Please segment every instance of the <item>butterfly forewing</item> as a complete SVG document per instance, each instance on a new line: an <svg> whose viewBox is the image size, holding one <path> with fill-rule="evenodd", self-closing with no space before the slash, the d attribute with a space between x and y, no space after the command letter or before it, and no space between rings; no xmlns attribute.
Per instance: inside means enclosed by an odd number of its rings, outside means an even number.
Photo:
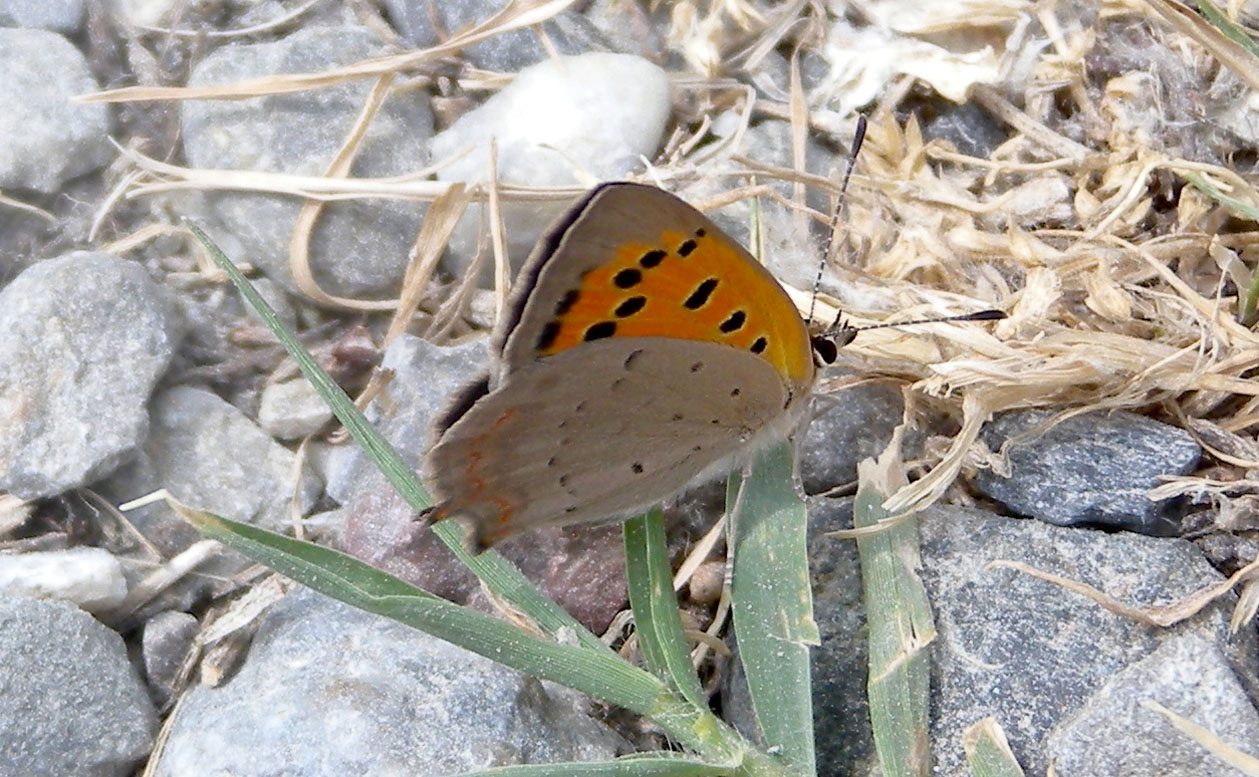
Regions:
<svg viewBox="0 0 1259 777"><path fill-rule="evenodd" d="M680 199L653 187L618 182L598 188L540 245L523 270L513 309L506 317L502 368L506 371L594 340L619 337L663 337L712 342L757 354L771 364L792 388L810 386L813 375L812 351L807 332L794 305L769 272L708 219Z"/></svg>

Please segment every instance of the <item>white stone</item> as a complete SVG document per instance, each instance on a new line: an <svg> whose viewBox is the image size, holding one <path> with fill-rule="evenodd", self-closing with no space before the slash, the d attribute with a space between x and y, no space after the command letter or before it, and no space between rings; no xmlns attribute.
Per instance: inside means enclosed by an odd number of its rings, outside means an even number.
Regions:
<svg viewBox="0 0 1259 777"><path fill-rule="evenodd" d="M113 555L100 548L80 547L63 550L7 555L0 555L0 594L69 601L89 612L103 612L119 605L128 593L121 565Z"/></svg>
<svg viewBox="0 0 1259 777"><path fill-rule="evenodd" d="M277 438L286 440L297 439L317 432L333 418L332 412L307 379L299 378L269 385L262 392L258 415L258 423L266 431Z"/></svg>
<svg viewBox="0 0 1259 777"><path fill-rule="evenodd" d="M487 180L490 141L497 145L497 181L529 187L569 186L622 178L641 165L641 157L653 158L661 142L671 107L669 79L661 68L638 56L609 53L591 53L548 60L522 70L511 84L433 138L432 159L436 163L460 157L437 172L440 180L474 182ZM572 203L564 202L506 202L501 209L506 228L509 257L518 266L548 224ZM481 223L479 208L472 207L465 216L451 241L447 268L459 275L468 268L475 253Z"/></svg>

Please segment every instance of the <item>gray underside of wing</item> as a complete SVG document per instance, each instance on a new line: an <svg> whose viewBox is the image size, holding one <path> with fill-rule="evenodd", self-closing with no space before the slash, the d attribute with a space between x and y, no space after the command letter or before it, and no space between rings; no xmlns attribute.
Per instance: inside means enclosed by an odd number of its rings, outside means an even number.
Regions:
<svg viewBox="0 0 1259 777"><path fill-rule="evenodd" d="M639 511L683 490L696 476L737 452L748 439L784 415L788 391L772 366L755 354L713 343L666 338L611 338L582 344L513 372L498 388L480 399L444 433L426 458L427 480L436 497L486 536L508 535L540 524L569 524L622 516ZM501 525L502 504L512 505L508 527Z"/></svg>

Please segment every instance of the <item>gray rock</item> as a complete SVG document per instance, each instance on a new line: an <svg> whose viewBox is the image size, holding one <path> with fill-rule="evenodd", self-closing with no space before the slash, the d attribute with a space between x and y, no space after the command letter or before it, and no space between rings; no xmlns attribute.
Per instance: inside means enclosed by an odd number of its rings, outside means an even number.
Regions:
<svg viewBox="0 0 1259 777"><path fill-rule="evenodd" d="M68 41L57 33L32 29L0 29L0 102L5 108L0 114L0 189L31 189L45 193L55 192L64 181L98 169L110 160L114 153L108 141L110 130L109 108L104 104L85 104L73 102L71 98L100 89L82 54Z"/></svg>
<svg viewBox="0 0 1259 777"><path fill-rule="evenodd" d="M306 590L289 596L269 613L253 643L247 662L224 687L196 687L184 699L155 773L157 777L241 774L264 777L299 774L451 774L509 764L611 758L622 745L616 736L536 681L468 652L387 619L358 611Z"/></svg>
<svg viewBox="0 0 1259 777"><path fill-rule="evenodd" d="M940 139L949 142L961 153L986 160L993 150L1007 139L1007 128L984 108L973 102L968 102L960 105L948 105L923 125L923 136L928 139Z"/></svg>
<svg viewBox="0 0 1259 777"><path fill-rule="evenodd" d="M449 405L456 391L488 370L488 342L483 339L454 347L440 347L414 336L404 334L398 337L384 354L379 368L394 375L383 391L383 399L369 404L365 414L412 468L418 469L421 456L431 442L431 427L438 414ZM361 489L366 479L378 477L380 482L367 485L368 491L377 487L390 488L357 446L348 444L333 452L329 462L327 494L343 504Z"/></svg>
<svg viewBox="0 0 1259 777"><path fill-rule="evenodd" d="M1110 714L1114 733L1127 725L1127 745L1157 729L1116 713L1115 692L1106 689L1121 676L1125 687L1159 686L1151 695L1176 710L1178 694L1195 693L1204 706L1216 698L1229 700L1220 713L1229 716L1257 685L1254 631L1230 637L1227 622L1231 596L1175 628L1159 630L1110 614L1083 597L1010 569L985 569L989 562L1006 558L1084 582L1134 605L1165 604L1222 579L1187 541L1052 526L1041 522L1002 518L975 510L936 506L922 513L922 572L939 631L931 647L933 776L968 777L961 742L965 729L990 714L1003 726L1015 753L1029 775L1044 774L1049 758L1071 746L1074 758L1082 758L1078 740L1089 727L1082 721ZM815 616L823 642L813 653L815 723L820 775L877 775L865 695L868 653L859 568L854 543L822 537L819 533L851 526L851 500L815 500L810 506L810 550ZM725 707L742 731L756 731L744 689L731 682ZM1197 672L1204 685L1171 691L1169 682L1148 680L1157 674L1187 678ZM1196 662L1177 662L1193 645L1205 646ZM1249 731L1254 710L1236 726L1222 729L1233 733ZM1073 771L1071 776L1113 774L1111 769ZM1179 703L1181 713L1199 708ZM1162 773L1152 768L1132 775Z"/></svg>
<svg viewBox="0 0 1259 777"><path fill-rule="evenodd" d="M390 18L403 37L419 48L428 48L488 19L503 9L508 4L502 0L385 0L384 4ZM506 32L466 48L459 53L478 68L512 73L545 59L548 55L539 38L539 33L530 27ZM578 54L602 43L595 28L579 14L569 9L541 24L541 31L560 54Z"/></svg>
<svg viewBox="0 0 1259 777"><path fill-rule="evenodd" d="M308 510L318 490L318 480L306 474L295 482L293 453L277 443L236 408L208 391L179 385L157 395L152 402L152 430L137 459L100 487L109 498L125 502L164 487L183 503L232 519L278 531L291 523L290 510L295 493L298 511ZM128 512L128 519L162 552L170 557L201 537L162 503L156 503ZM227 575L244 567L244 559L227 553L198 570L211 575ZM211 577L192 577L180 593L191 597L215 584ZM174 603L186 607L190 600L185 598Z"/></svg>
<svg viewBox="0 0 1259 777"><path fill-rule="evenodd" d="M806 494L815 494L856 480L856 464L864 458L876 456L887 444L895 428L902 420L903 400L900 392L893 387L879 384L864 384L832 394L813 398L813 414L801 443L799 470Z"/></svg>
<svg viewBox="0 0 1259 777"><path fill-rule="evenodd" d="M327 493L344 506L345 522L343 538L347 552L438 595L463 603L478 588L477 581L430 532L415 537L414 513L357 445L352 443L333 452L329 459ZM422 455L431 443L431 427L436 416L449 404L454 393L484 371L488 362L487 341L481 340L450 348L435 346L414 336L402 335L384 353L380 368L394 373L392 379L364 413L413 470L418 471Z"/></svg>
<svg viewBox="0 0 1259 777"><path fill-rule="evenodd" d="M1020 514L1058 525L1099 524L1157 536L1174 534L1178 530L1182 508L1175 502L1154 503L1146 493L1162 483L1161 476L1190 474L1196 469L1201 455L1200 447L1186 431L1126 411L1089 413L1072 417L1037 437L1037 433L1054 414L1045 410L1022 410L1002 414L984 428L983 440L994 453L1004 446L1009 462L1009 474L983 469L974 480L977 489Z"/></svg>
<svg viewBox="0 0 1259 777"><path fill-rule="evenodd" d="M0 595L22 595L31 597L56 599L71 602L90 612L103 612L119 605L126 596L127 587L120 561L104 549L80 546L61 550L0 555Z"/></svg>
<svg viewBox="0 0 1259 777"><path fill-rule="evenodd" d="M611 50L642 56L649 59L656 59L666 48L666 37L669 33L671 7L661 4L654 5L626 4L618 0L592 0L584 5L584 17L598 32Z"/></svg>
<svg viewBox="0 0 1259 777"><path fill-rule="evenodd" d="M160 26L170 21L177 14L180 0L111 0L110 4L112 12L120 22L136 27L153 26Z"/></svg>
<svg viewBox="0 0 1259 777"><path fill-rule="evenodd" d="M0 453L0 489L28 499L50 496L84 484L113 471L143 441L148 425L147 401L152 387L167 367L182 331L166 293L151 281L143 267L108 254L78 252L32 265L0 293L0 438L6 441Z"/></svg>
<svg viewBox="0 0 1259 777"><path fill-rule="evenodd" d="M598 53L547 60L520 72L512 83L433 138L432 151L435 162L472 150L438 172L440 180L478 182L487 180L488 149L492 138L497 144L497 174L499 182L533 186L572 186L578 182L577 170L604 180L620 179L639 166L639 156L654 156L671 109L668 78L663 70L645 59L629 55ZM508 239L508 254L516 267L524 260L544 230L571 202L504 202L501 209ZM471 266L480 233L480 208L470 208L453 235L447 260L450 272L461 276Z"/></svg>
<svg viewBox="0 0 1259 777"><path fill-rule="evenodd" d="M1060 724L1049 737L1045 747L1059 777L1087 777L1104 774L1110 777L1142 777L1155 774L1173 774L1179 777L1215 777L1221 773L1222 762L1189 736L1176 730L1164 715L1144 706L1152 701L1210 730L1225 742L1254 757L1259 757L1259 714L1216 644L1199 634L1188 633L1171 638L1144 659L1117 673L1074 715Z"/></svg>
<svg viewBox="0 0 1259 777"><path fill-rule="evenodd" d="M123 639L90 616L68 604L0 595L0 761L4 774L26 777L63 777L67 775L91 775L95 777L124 777L131 774L150 751L156 727L156 716L141 679L128 661Z"/></svg>
<svg viewBox="0 0 1259 777"><path fill-rule="evenodd" d="M268 433L280 439L288 440L297 439L317 432L333 418L331 410L309 381L302 376L285 382L269 384L262 392L258 414L258 423Z"/></svg>
<svg viewBox="0 0 1259 777"><path fill-rule="evenodd" d="M171 698L176 688L176 683L181 667L198 631L199 625L197 618L187 613L175 611L165 611L155 615L144 624L141 642L141 653L149 688L157 702L164 706Z"/></svg>
<svg viewBox="0 0 1259 777"><path fill-rule="evenodd" d="M1014 560L1091 585L1136 607L1170 603L1222 579L1190 541L1057 527L1037 521L1014 520L957 508L932 508L923 524L923 575L935 613L938 635L932 647L932 738L938 775L966 775L961 738L966 727L992 714L1003 727L1017 758L1030 775L1046 772L1048 736L1059 723L1078 713L1116 674L1147 658L1165 644L1189 634L1216 646L1248 687L1255 687L1256 648L1253 630L1230 637L1227 620L1235 599L1227 597L1175 628L1160 630L1108 613L1087 599L1052 584L1009 569L987 569L988 563L1000 559Z"/></svg>
<svg viewBox="0 0 1259 777"><path fill-rule="evenodd" d="M80 28L84 14L84 0L0 0L0 27L39 28L64 33L74 33Z"/></svg>
<svg viewBox="0 0 1259 777"><path fill-rule="evenodd" d="M304 175L322 175L342 145L372 87L369 79L334 87L246 100L186 101L180 106L186 156L192 167L276 171ZM328 204L323 211L311 238L310 261L317 283L329 293L351 296L381 296L394 293L406 266L424 207L417 203L360 200ZM385 53L376 37L366 29L354 27L305 28L279 41L219 48L195 67L188 86L224 84L271 74L322 71ZM278 283L297 290L288 265L288 246L302 202L294 197L221 191L207 198L218 228L207 229L229 254L256 264ZM427 142L432 133L432 113L422 91L412 90L391 95L369 130L353 166L354 177L385 177L415 172L427 166Z"/></svg>

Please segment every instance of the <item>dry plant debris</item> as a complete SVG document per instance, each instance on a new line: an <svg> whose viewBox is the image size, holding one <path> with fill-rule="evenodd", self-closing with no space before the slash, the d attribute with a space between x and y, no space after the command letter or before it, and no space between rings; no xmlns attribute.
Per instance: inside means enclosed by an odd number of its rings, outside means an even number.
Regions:
<svg viewBox="0 0 1259 777"><path fill-rule="evenodd" d="M646 9L669 15L668 53L676 74L674 136L645 178L671 188L705 177L721 161L721 192L700 207L758 194L787 201L773 182L798 184L789 204L821 224L828 214L806 209L802 187L835 191L833 170L804 170L800 148L795 170L753 164L739 156L738 136L714 132L715 116L732 115L742 127L770 117L794 121L798 144L807 136L843 147L858 109L870 113L870 131L847 202L842 258L820 316L841 310L858 324L1000 307L1011 317L994 327L968 326L870 332L846 350L848 363L895 380L932 399L910 407L954 414L960 429L929 472L896 493L888 508L918 508L940 498L966 467L991 465L991 454L975 443L981 424L997 411L1050 405L1069 413L1129 407L1202 431L1207 426L1239 442L1221 461L1236 469L1232 479L1190 477L1168 484L1168 491L1213 499L1219 505L1254 499L1254 430L1259 421L1259 337L1242 320L1253 313L1252 273L1259 195L1250 183L1256 156L1249 93L1255 56L1181 6L1165 0L1101 3L958 0L940 3L701 3L685 0ZM451 67L463 46L501 32L537 24L572 4L554 1L512 3L500 15L429 50L391 55L324 73L281 75L210 89L131 87L88 96L91 100L134 101L233 98L319 88L351 79L378 79L377 102L406 78L412 87L445 78L449 88L470 93L498 87L507 76ZM361 197L437 199L448 190L420 172L404 181L345 178L357 137L349 137L343 155L324 178L185 168L126 150L130 171L119 177L122 197L143 197L181 188L268 191L306 198L310 204L292 243L297 268L322 201ZM354 310L403 310L391 331L400 331L418 305L432 311L435 245L426 239L398 300L343 300L306 288L321 303ZM1004 139L979 155L964 152L931 127L935 119L964 107ZM470 201L492 199L486 186L476 186L422 228L421 236L447 236L450 221ZM791 62L792 84L758 92L748 87L774 57ZM568 199L578 190L492 187L493 200ZM444 310L436 329L457 337L467 326L449 326L459 311ZM450 297L464 305L477 294L464 290ZM801 80L799 62L813 69L813 78Z"/></svg>

